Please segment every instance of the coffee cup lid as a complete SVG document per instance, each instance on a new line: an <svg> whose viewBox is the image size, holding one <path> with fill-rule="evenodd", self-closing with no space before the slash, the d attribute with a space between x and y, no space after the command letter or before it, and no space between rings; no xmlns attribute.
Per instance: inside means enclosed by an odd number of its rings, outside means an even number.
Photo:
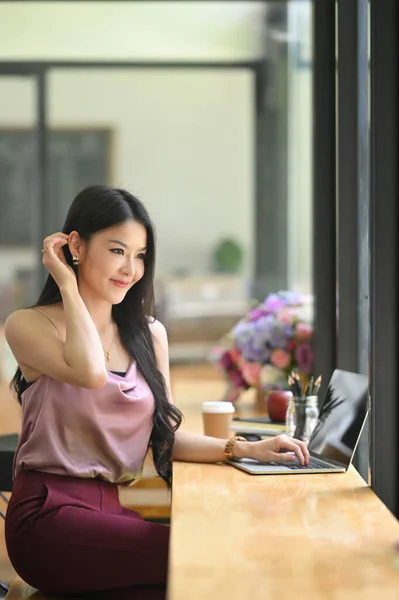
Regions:
<svg viewBox="0 0 399 600"><path fill-rule="evenodd" d="M202 403L202 411L208 413L234 413L235 409L232 402L222 401L208 401Z"/></svg>

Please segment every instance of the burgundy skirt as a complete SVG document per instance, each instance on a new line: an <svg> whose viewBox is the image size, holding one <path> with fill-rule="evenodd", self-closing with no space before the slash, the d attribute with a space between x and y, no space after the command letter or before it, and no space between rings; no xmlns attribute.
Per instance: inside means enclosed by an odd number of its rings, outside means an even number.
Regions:
<svg viewBox="0 0 399 600"><path fill-rule="evenodd" d="M165 599L168 561L169 527L144 521L139 514L122 507L119 501L117 486L101 481L54 475L36 471L22 471L16 479L7 512L5 530L7 548L10 560L19 576L30 585L48 594L75 595L86 598L105 599L113 598L138 600L151 599Z"/></svg>

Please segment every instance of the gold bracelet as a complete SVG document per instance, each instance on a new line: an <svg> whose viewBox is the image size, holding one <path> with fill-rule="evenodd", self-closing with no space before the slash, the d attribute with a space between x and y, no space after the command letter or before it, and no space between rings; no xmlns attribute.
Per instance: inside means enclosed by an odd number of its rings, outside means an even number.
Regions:
<svg viewBox="0 0 399 600"><path fill-rule="evenodd" d="M242 441L247 442L246 438L242 437L240 437L232 436L227 442L224 451L225 456L228 461L236 461L241 460L235 456L234 455L234 448L237 441Z"/></svg>

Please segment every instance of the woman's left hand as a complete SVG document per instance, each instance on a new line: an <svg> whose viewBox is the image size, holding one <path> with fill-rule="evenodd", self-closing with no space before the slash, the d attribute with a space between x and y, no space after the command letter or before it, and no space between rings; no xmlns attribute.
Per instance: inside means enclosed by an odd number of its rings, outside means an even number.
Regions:
<svg viewBox="0 0 399 600"><path fill-rule="evenodd" d="M263 462L291 462L295 459L292 453L296 455L301 465L308 465L310 460L310 456L307 448L304 442L290 437L284 434L278 436L256 442L248 442L245 446L246 448L245 457L254 459ZM237 457L244 458L238 447L239 442L237 442L234 453Z"/></svg>

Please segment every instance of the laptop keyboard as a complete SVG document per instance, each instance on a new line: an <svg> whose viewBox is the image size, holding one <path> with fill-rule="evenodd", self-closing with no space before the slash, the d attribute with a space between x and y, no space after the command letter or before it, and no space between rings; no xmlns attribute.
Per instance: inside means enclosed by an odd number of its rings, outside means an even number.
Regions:
<svg viewBox="0 0 399 600"><path fill-rule="evenodd" d="M296 460L292 465L288 463L284 465L293 470L298 470L321 469L333 469L337 467L321 461L315 458L311 457L309 465L305 465L303 466Z"/></svg>

